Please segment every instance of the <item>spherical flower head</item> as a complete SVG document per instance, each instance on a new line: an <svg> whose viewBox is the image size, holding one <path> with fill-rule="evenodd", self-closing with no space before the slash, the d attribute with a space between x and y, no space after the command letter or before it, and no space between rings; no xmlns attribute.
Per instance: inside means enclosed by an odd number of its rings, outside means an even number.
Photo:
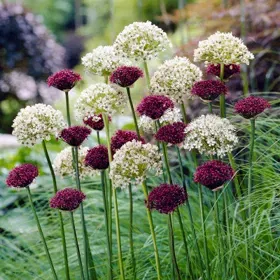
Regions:
<svg viewBox="0 0 280 280"><path fill-rule="evenodd" d="M61 139L71 146L72 146L76 147L81 145L87 138L90 135L91 131L90 129L84 126L71 126L73 127L66 128L61 131L60 135L59 135Z"/></svg>
<svg viewBox="0 0 280 280"><path fill-rule="evenodd" d="M53 167L56 174L62 176L62 177L67 176L75 177L75 169L73 165L72 151L72 147L67 147L59 153L58 153L53 162ZM80 146L78 152L78 158L79 174L81 178L84 178L90 176L94 176L98 173L90 167L85 165L84 161L89 149L88 147L84 147Z"/></svg>
<svg viewBox="0 0 280 280"><path fill-rule="evenodd" d="M186 125L182 122L174 122L176 123L166 125L160 128L156 134L155 136L156 140L161 141L159 142L164 142L169 144L174 145L182 143L185 137L185 135L184 131L186 127Z"/></svg>
<svg viewBox="0 0 280 280"><path fill-rule="evenodd" d="M85 158L85 165L90 167L96 170L104 170L108 168L109 166L109 160L108 151L107 147L103 145L99 145L89 150Z"/></svg>
<svg viewBox="0 0 280 280"><path fill-rule="evenodd" d="M11 170L8 175L6 181L7 186L17 188L24 188L29 186L34 180L38 175L38 170L36 166L26 163L28 164L23 164Z"/></svg>
<svg viewBox="0 0 280 280"><path fill-rule="evenodd" d="M225 163L217 160L213 160L205 163L198 167L194 175L194 181L197 183L201 184L210 189L214 191L215 191L223 187L224 183L229 180L231 180L234 174L234 170L231 167Z"/></svg>
<svg viewBox="0 0 280 280"><path fill-rule="evenodd" d="M66 189L60 190L55 194L55 196L50 199L50 207L56 209L58 209L62 211L72 211L76 210L85 199L86 197L84 193L76 189L68 188L64 188Z"/></svg>
<svg viewBox="0 0 280 280"><path fill-rule="evenodd" d="M113 160L111 164L110 177L114 183L114 187L119 187L124 188L134 183L138 184L142 183L145 179L149 171L151 171L157 175L161 174L162 169L161 160L161 156L156 145L149 144L144 144L139 141L133 140L123 145L120 149L115 152Z"/></svg>
<svg viewBox="0 0 280 280"><path fill-rule="evenodd" d="M60 90L64 91L68 91L72 89L75 85L77 82L81 80L81 76L73 71L69 69L65 69L58 72L49 77L47 81L49 87L54 87Z"/></svg>
<svg viewBox="0 0 280 280"><path fill-rule="evenodd" d="M52 106L43 104L37 104L32 106L28 106L20 110L16 118L14 119L12 127L14 128L13 135L17 137L18 142L25 146L32 146L37 143L40 143L44 140L49 141L51 138L51 136L56 136L62 128L66 126L61 111L55 110Z"/></svg>
<svg viewBox="0 0 280 280"><path fill-rule="evenodd" d="M132 66L120 66L114 71L110 77L110 82L118 85L122 87L129 87L133 85L138 79L144 77L143 72L140 68Z"/></svg>
<svg viewBox="0 0 280 280"><path fill-rule="evenodd" d="M189 61L189 59L182 57L177 57L166 61L160 66L151 79L151 93L156 94L165 95L172 99L175 102L181 104L185 98L189 99L192 98L191 91L193 84L197 81L201 80L202 76L201 70L195 65Z"/></svg>
<svg viewBox="0 0 280 280"><path fill-rule="evenodd" d="M240 72L240 65L232 64L228 64L230 65L224 65L224 75L223 79L229 79L232 75L241 73ZM219 77L220 77L220 64L209 64L207 67L206 72L207 74L211 74L216 76Z"/></svg>
<svg viewBox="0 0 280 280"><path fill-rule="evenodd" d="M119 55L137 60L148 60L153 58L157 56L160 52L164 51L167 47L171 47L172 45L168 38L166 33L160 28L148 21L146 22L135 22L125 27L123 31L118 35L115 41L114 46L116 51Z"/></svg>
<svg viewBox="0 0 280 280"><path fill-rule="evenodd" d="M138 140L138 136L136 132L132 131L118 130L111 138L111 149L114 154L118 149L119 149L125 144L130 141L134 140ZM141 137L140 140L144 145L145 143L145 141L143 137Z"/></svg>
<svg viewBox="0 0 280 280"><path fill-rule="evenodd" d="M235 105L234 108L236 113L240 114L242 116L247 119L255 118L260 114L266 109L271 107L271 106L268 101L263 98L259 97L251 96L249 97L248 97L238 101Z"/></svg>
<svg viewBox="0 0 280 280"><path fill-rule="evenodd" d="M225 85L225 84L218 80L206 80L202 81L199 81L195 83L191 91L192 94L201 98L202 100L207 101L212 101L218 97L219 95L224 94L224 96L227 92L227 88Z"/></svg>
<svg viewBox="0 0 280 280"><path fill-rule="evenodd" d="M214 34L208 37L208 39L199 42L198 48L194 52L194 62L205 61L208 65L208 63L215 64L223 64L227 65L232 64L239 64L243 63L248 65L250 60L254 59L254 56L248 49L244 44L242 40L232 35L232 33L223 33L218 31Z"/></svg>
<svg viewBox="0 0 280 280"><path fill-rule="evenodd" d="M101 131L104 127L104 123L103 119L102 114L98 114L100 115L94 115L89 117L85 117L83 120L84 124L97 131ZM111 117L109 115L108 120L111 121Z"/></svg>
<svg viewBox="0 0 280 280"><path fill-rule="evenodd" d="M78 121L85 118L85 117L89 118L100 114L105 113L109 115L112 115L118 112L121 112L125 106L127 101L126 96L123 92L118 89L104 83L99 83L92 85L83 91L77 101L75 107L75 113Z"/></svg>
<svg viewBox="0 0 280 280"><path fill-rule="evenodd" d="M144 115L149 117L154 120L158 119L163 116L166 110L174 108L174 104L168 97L159 95L155 95L155 96L145 96L137 107L137 112L138 112L140 116Z"/></svg>
<svg viewBox="0 0 280 280"><path fill-rule="evenodd" d="M203 115L194 120L185 128L185 132L186 136L182 146L186 149L190 151L195 149L201 154L212 155L216 155L219 157L223 157L229 152L231 152L238 141L236 134L236 128L230 123L228 119L219 117L215 115L210 114L208 115Z"/></svg>
<svg viewBox="0 0 280 280"><path fill-rule="evenodd" d="M148 196L148 200L146 202L146 206L151 210L155 209L156 210L161 213L166 214L172 213L176 210L178 206L184 204L187 199L187 195L183 188L177 185L161 184L150 192Z"/></svg>
<svg viewBox="0 0 280 280"><path fill-rule="evenodd" d="M86 54L82 59L82 63L88 71L94 74L102 76L108 76L116 69L120 66L125 65L129 65L131 64L129 60L117 54L114 47L112 46L99 46L91 52Z"/></svg>

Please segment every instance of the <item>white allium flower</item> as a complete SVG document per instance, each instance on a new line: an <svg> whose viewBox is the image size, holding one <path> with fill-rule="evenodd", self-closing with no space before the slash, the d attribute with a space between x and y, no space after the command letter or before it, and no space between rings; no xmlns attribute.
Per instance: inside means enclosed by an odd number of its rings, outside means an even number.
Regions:
<svg viewBox="0 0 280 280"><path fill-rule="evenodd" d="M208 39L199 42L198 48L194 52L194 61L205 61L206 63L219 64L223 64L227 65L232 64L239 64L244 63L248 65L250 60L254 59L254 56L248 49L244 44L242 40L232 35L232 33L223 33L218 31L214 34L208 37Z"/></svg>
<svg viewBox="0 0 280 280"><path fill-rule="evenodd" d="M161 174L162 171L161 156L156 145L148 144L143 144L139 141L133 140L134 141L128 142L119 149L114 155L113 162L112 160L111 165L110 178L112 179L114 187L119 187L123 188L128 187L129 183L134 183L139 184L144 181L147 175L148 171L153 171L157 175Z"/></svg>
<svg viewBox="0 0 280 280"><path fill-rule="evenodd" d="M151 79L151 93L156 94L165 95L171 98L174 102L178 103L182 103L183 98L192 98L191 91L192 86L193 87L194 83L202 79L202 74L201 70L188 59L184 57L176 57L166 61L160 66Z"/></svg>
<svg viewBox="0 0 280 280"><path fill-rule="evenodd" d="M116 69L120 66L127 65L131 65L131 62L127 59L119 55L117 55L113 46L100 46L95 49L92 50L92 52L88 53L83 57L82 58L82 62L83 66L92 73L98 75L104 76L108 76Z"/></svg>
<svg viewBox="0 0 280 280"><path fill-rule="evenodd" d="M215 155L222 157L226 155L226 153L231 152L236 144L238 143L238 139L236 135L236 128L232 125L228 119L222 118L215 115L210 114L206 115L203 115L194 120L185 128L185 132L186 136L182 147L188 150L197 149L200 154Z"/></svg>
<svg viewBox="0 0 280 280"><path fill-rule="evenodd" d="M92 117L96 114L105 113L111 115L122 110L125 106L127 101L126 96L119 88L108 85L104 83L98 83L88 87L87 89L83 90L75 105L75 112L77 120L85 119L83 118L88 117Z"/></svg>
<svg viewBox="0 0 280 280"><path fill-rule="evenodd" d="M64 176L70 176L75 177L75 169L73 165L72 151L72 147L67 147L58 154L55 158L53 162L53 166L55 173L63 177ZM84 161L85 158L89 149L88 147L84 147L80 146L78 152L79 173L82 178L89 176L93 176L98 174L98 172L90 167L85 166Z"/></svg>
<svg viewBox="0 0 280 280"><path fill-rule="evenodd" d="M170 108L165 111L161 118L158 119L158 120L161 125L165 125L175 123L173 122L178 122L182 121L182 116L181 112L179 108L174 107L173 109ZM154 120L151 118L145 115L141 115L139 119L139 127L142 128L143 131L147 133L155 133L155 128L156 120Z"/></svg>
<svg viewBox="0 0 280 280"><path fill-rule="evenodd" d="M166 33L160 28L153 24L149 21L145 22L135 22L125 27L124 29L117 37L114 44L115 49L118 54L126 57L143 60L148 60L152 58L157 56L160 52L164 51L168 47L172 47L172 45L168 38Z"/></svg>
<svg viewBox="0 0 280 280"><path fill-rule="evenodd" d="M16 118L14 119L12 127L14 128L13 135L17 137L18 142L25 146L31 146L37 143L40 143L44 140L49 141L51 138L51 136L56 136L66 125L62 113L49 105L41 104L37 104L32 106L28 106L20 110Z"/></svg>

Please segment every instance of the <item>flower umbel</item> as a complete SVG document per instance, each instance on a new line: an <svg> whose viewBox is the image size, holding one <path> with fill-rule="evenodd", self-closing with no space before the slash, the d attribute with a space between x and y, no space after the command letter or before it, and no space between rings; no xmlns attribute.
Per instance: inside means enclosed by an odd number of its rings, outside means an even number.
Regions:
<svg viewBox="0 0 280 280"><path fill-rule="evenodd" d="M68 188L64 188L66 189L60 190L55 194L55 196L50 199L50 207L64 211L72 211L76 210L85 199L86 197L84 193L76 189Z"/></svg>
<svg viewBox="0 0 280 280"><path fill-rule="evenodd" d="M85 117L83 120L84 124L97 131L101 131L104 127L104 123L103 119L102 114L98 114L100 115L94 115L90 117ZM111 117L109 115L109 121L111 121Z"/></svg>
<svg viewBox="0 0 280 280"><path fill-rule="evenodd" d="M252 96L250 96L248 97L238 101L235 105L234 107L235 111L236 112L242 116L247 119L255 118L256 117L260 114L266 109L271 107L270 103L266 100L264 98Z"/></svg>
<svg viewBox="0 0 280 280"><path fill-rule="evenodd" d="M222 78L227 79L231 77L231 76L235 74L239 74L240 72L240 65L232 64L228 64L230 65L224 65L224 77ZM214 76L220 77L220 64L211 64L207 66L206 73L209 74L216 75Z"/></svg>
<svg viewBox="0 0 280 280"><path fill-rule="evenodd" d="M63 91L68 91L73 88L78 81L81 80L81 76L73 71L69 69L65 69L58 72L49 77L47 81L49 87L51 87L51 86Z"/></svg>
<svg viewBox="0 0 280 280"><path fill-rule="evenodd" d="M107 147L103 145L99 145L89 150L85 158L85 165L90 167L96 170L104 170L108 168L109 166L109 162L108 151Z"/></svg>
<svg viewBox="0 0 280 280"><path fill-rule="evenodd" d="M166 125L160 128L156 134L155 137L158 141L163 142L174 145L182 143L184 141L185 135L184 131L186 127L186 124L182 122L174 122L176 123Z"/></svg>
<svg viewBox="0 0 280 280"><path fill-rule="evenodd" d="M197 168L195 173L194 176L194 181L201 184L214 191L218 190L219 189L223 186L226 181L231 180L234 174L234 170L230 166L223 162L215 160L213 160L205 163L201 165Z"/></svg>
<svg viewBox="0 0 280 280"><path fill-rule="evenodd" d="M71 126L73 127L66 128L62 130L59 136L61 139L71 146L80 146L86 139L89 135L90 135L91 131L90 129L84 126Z"/></svg>
<svg viewBox="0 0 280 280"><path fill-rule="evenodd" d="M155 209L156 210L161 213L166 214L172 213L176 210L178 206L184 204L187 199L187 195L183 188L177 185L161 184L161 185L153 189L149 194L148 199L146 202L146 206L151 210Z"/></svg>
<svg viewBox="0 0 280 280"><path fill-rule="evenodd" d="M16 167L10 171L8 175L6 180L6 184L10 187L21 188L28 187L34 180L38 175L38 168L35 166L31 164L26 163Z"/></svg>
<svg viewBox="0 0 280 280"><path fill-rule="evenodd" d="M25 146L32 146L45 140L49 141L53 135L57 135L62 128L66 126L61 111L55 110L52 106L43 104L37 104L32 106L28 106L20 110L16 118L14 119L12 127L14 128L13 135L17 137L18 142Z"/></svg>
<svg viewBox="0 0 280 280"><path fill-rule="evenodd" d="M114 71L110 77L110 82L118 85L122 87L129 87L133 85L138 79L144 77L143 72L140 68L132 66L120 66Z"/></svg>
<svg viewBox="0 0 280 280"><path fill-rule="evenodd" d="M185 132L186 136L183 143L183 147L188 150L197 149L200 154L213 155L217 155L218 157L222 157L226 155L226 153L231 152L238 141L235 131L236 131L235 127L225 118L221 118L215 115L210 114L208 115L203 115L198 118L194 120L185 128Z"/></svg>

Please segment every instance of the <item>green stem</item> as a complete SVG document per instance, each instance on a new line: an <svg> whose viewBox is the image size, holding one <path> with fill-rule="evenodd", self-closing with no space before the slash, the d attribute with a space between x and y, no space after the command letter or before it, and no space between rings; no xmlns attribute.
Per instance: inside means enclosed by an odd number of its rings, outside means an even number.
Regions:
<svg viewBox="0 0 280 280"><path fill-rule="evenodd" d="M183 101L181 104L181 110L183 117L184 123L187 124L188 122L186 111L186 109Z"/></svg>
<svg viewBox="0 0 280 280"><path fill-rule="evenodd" d="M169 164L167 152L167 147L165 143L162 143L162 147L164 158L164 160L166 168L168 180L169 184L172 184L172 178L170 169Z"/></svg>
<svg viewBox="0 0 280 280"><path fill-rule="evenodd" d="M69 96L68 91L65 91L66 104L67 118L68 125L70 128L71 124L70 109L69 100Z"/></svg>
<svg viewBox="0 0 280 280"><path fill-rule="evenodd" d="M213 113L213 109L212 104L213 106L212 102L208 102L209 113L212 114Z"/></svg>
<svg viewBox="0 0 280 280"><path fill-rule="evenodd" d="M70 218L72 226L72 228L74 236L74 240L76 248L77 255L78 259L79 267L80 267L81 279L85 280L84 276L83 267L81 257L79 246L76 230L75 225L74 216L72 211L68 213L70 213Z"/></svg>
<svg viewBox="0 0 280 280"><path fill-rule="evenodd" d="M104 75L104 81L107 85L109 82L109 76L108 75Z"/></svg>
<svg viewBox="0 0 280 280"><path fill-rule="evenodd" d="M101 143L100 135L99 131L96 131L97 139L98 144L100 145Z"/></svg>
<svg viewBox="0 0 280 280"><path fill-rule="evenodd" d="M42 229L40 224L39 219L37 215L36 210L34 206L30 190L29 186L27 187L26 187L28 194L30 204L32 211L34 215L37 226L41 239L42 240L46 255L47 255L47 258L52 271L53 277L56 280L58 280L54 267L47 245Z"/></svg>
<svg viewBox="0 0 280 280"><path fill-rule="evenodd" d="M150 77L148 67L146 60L144 60L144 68L147 81L148 88L150 89Z"/></svg>
<svg viewBox="0 0 280 280"><path fill-rule="evenodd" d="M226 95L222 94L220 96L220 116L223 118L227 117L226 116L226 109L225 100L225 96ZM220 64L220 78L221 82L225 82L223 81L224 77L224 64Z"/></svg>
<svg viewBox="0 0 280 280"><path fill-rule="evenodd" d="M160 263L159 255L156 241L156 237L154 229L153 221L150 209L147 206L146 209L149 225L152 238L154 251L156 264L157 275L157 279L160 280L162 279ZM148 197L148 192L146 183L145 180L142 184L142 187L144 195L145 200L147 201Z"/></svg>
<svg viewBox="0 0 280 280"><path fill-rule="evenodd" d="M111 179L109 179L109 185L113 195L115 215L116 227L117 242L118 250L118 259L119 263L120 275L121 279L125 279L124 269L123 262L122 253L121 240L120 229L119 214L117 197L116 188L113 188ZM106 114L102 114L102 115L104 122L106 134L107 144L109 159L109 163L111 163L113 158L112 159L112 154L110 140L110 134L108 117Z"/></svg>
<svg viewBox="0 0 280 280"><path fill-rule="evenodd" d="M64 226L63 218L61 213L59 211L58 213L60 226L62 242L63 250L64 261L65 271L65 275L67 280L71 279L70 278L69 266L68 262L68 258L66 242ZM54 193L55 193L58 191L56 179L54 171L52 165L47 148L45 140L43 140L42 143L43 148L51 174L53 183Z"/></svg>

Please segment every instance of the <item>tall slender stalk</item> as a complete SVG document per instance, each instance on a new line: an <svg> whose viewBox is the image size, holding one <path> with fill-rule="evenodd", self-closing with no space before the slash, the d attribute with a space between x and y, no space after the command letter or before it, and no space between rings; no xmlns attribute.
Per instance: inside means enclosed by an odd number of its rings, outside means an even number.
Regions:
<svg viewBox="0 0 280 280"><path fill-rule="evenodd" d="M120 273L120 277L121 279L125 279L125 278L122 253L121 241L120 228L119 216L118 205L116 189L112 187L112 182L109 178L109 186L112 191L113 196L114 206L116 225L117 244L118 248L118 257ZM106 134L107 144L109 159L109 163L113 162L112 161L112 155L110 141L110 134L108 117L106 114L102 114L103 119L105 127Z"/></svg>
<svg viewBox="0 0 280 280"><path fill-rule="evenodd" d="M68 262L68 258L66 242L64 226L63 218L61 213L59 211L58 214L60 226L61 236L62 240L63 252L64 261L65 271L66 280L69 280L70 278L69 266ZM43 148L45 156L47 160L48 165L51 173L53 183L54 193L55 193L58 191L55 174L53 169L52 165L48 152L45 140L43 140L42 143Z"/></svg>
<svg viewBox="0 0 280 280"><path fill-rule="evenodd" d="M184 102L182 102L181 105L181 110L183 117L184 123L186 123L187 125L188 121L186 111L185 104L184 106Z"/></svg>
<svg viewBox="0 0 280 280"><path fill-rule="evenodd" d="M32 198L29 186L27 187L26 187L30 204L32 211L34 215L37 226L41 239L42 240L46 255L47 255L47 258L52 271L53 277L56 280L58 280L54 267L49 251L44 235L40 224L39 219L36 212Z"/></svg>
<svg viewBox="0 0 280 280"><path fill-rule="evenodd" d="M220 97L220 114L222 118L225 118L226 116L226 109L225 98L225 94L221 94ZM223 82L224 76L224 64L222 64L224 63L220 64L220 78L221 82Z"/></svg>
<svg viewBox="0 0 280 280"><path fill-rule="evenodd" d="M147 81L148 88L150 89L150 77L148 67L147 62L145 59L143 63L144 65L144 69Z"/></svg>
<svg viewBox="0 0 280 280"><path fill-rule="evenodd" d="M73 232L75 245L76 247L76 249L78 260L81 276L81 278L82 280L86 279L84 277L83 267L81 257L79 246L76 230L75 225L74 216L72 211L68 213L70 213L70 218Z"/></svg>
<svg viewBox="0 0 280 280"><path fill-rule="evenodd" d="M212 107L213 103L212 102L208 102L209 113L212 114L213 112L213 105Z"/></svg>
<svg viewBox="0 0 280 280"><path fill-rule="evenodd" d="M67 117L67 121L69 128L71 125L71 121L70 112L69 97L68 91L65 91L66 107Z"/></svg>

